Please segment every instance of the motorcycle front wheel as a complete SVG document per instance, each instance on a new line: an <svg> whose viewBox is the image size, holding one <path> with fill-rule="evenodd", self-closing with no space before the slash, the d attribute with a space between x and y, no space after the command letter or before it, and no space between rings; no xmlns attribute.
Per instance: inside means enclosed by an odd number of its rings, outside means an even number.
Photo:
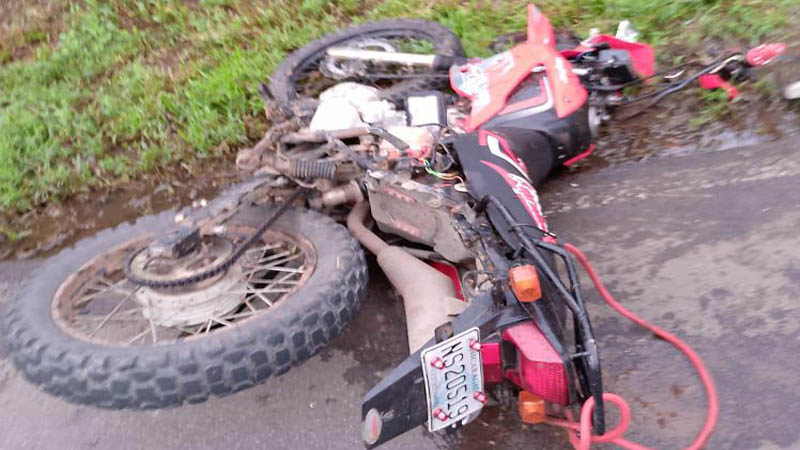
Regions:
<svg viewBox="0 0 800 450"><path fill-rule="evenodd" d="M3 330L14 363L27 379L47 392L72 402L110 408L153 409L202 402L212 396L222 396L251 387L310 358L341 332L355 314L366 291L367 271L363 251L345 228L317 212L291 208L223 274L194 285L156 290L127 281L123 269L129 253L147 243L157 231L170 226L171 213L141 219L132 225L125 224L84 241L47 261L29 282L22 295L10 305L4 317ZM239 212L227 222L225 232L205 239L193 258L169 263L163 261L149 263L153 273L184 275L194 267L223 258L270 215L271 207L254 207Z"/></svg>
<svg viewBox="0 0 800 450"><path fill-rule="evenodd" d="M277 102L283 107L290 110L294 102L314 98L325 89L343 81L355 81L370 84L379 88L384 99L395 100L412 90L442 87L448 85L447 73L433 74L430 69L421 69L412 73L406 73L410 68L403 68L402 73L387 74L385 79L374 73L388 71L359 64L359 67L338 67L326 59L328 49L332 47L344 47L382 51L453 56L464 56L464 50L458 37L450 30L436 22L414 19L390 19L353 26L324 36L305 45L287 56L281 64L277 66L270 78L269 90ZM348 74L348 69L352 69L366 78ZM408 78L393 78L405 74Z"/></svg>

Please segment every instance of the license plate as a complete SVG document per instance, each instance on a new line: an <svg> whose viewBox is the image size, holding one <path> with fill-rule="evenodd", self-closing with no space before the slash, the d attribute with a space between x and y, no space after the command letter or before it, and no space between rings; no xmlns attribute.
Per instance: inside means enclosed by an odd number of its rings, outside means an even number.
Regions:
<svg viewBox="0 0 800 450"><path fill-rule="evenodd" d="M471 342L480 342L480 333L477 327L461 333L422 351L421 355L428 409L428 429L432 432L445 428L462 420L482 409L483 403L478 399L483 397L483 380L481 352L470 347Z"/></svg>

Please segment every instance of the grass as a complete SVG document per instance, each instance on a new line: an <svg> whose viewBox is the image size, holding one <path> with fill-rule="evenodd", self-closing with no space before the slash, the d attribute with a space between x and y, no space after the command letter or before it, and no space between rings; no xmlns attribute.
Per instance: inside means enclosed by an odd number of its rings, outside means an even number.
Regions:
<svg viewBox="0 0 800 450"><path fill-rule="evenodd" d="M487 46L498 34L525 29L525 2L513 0L452 1L412 0L39 0L11 0L0 8L6 19L0 19L0 209L10 212L23 212L85 189L125 183L129 180L180 166L184 170L202 170L202 163L209 158L222 158L257 138L267 125L260 119L261 103L254 89L288 53L309 40L348 23L402 16L416 16L436 20L456 31L470 55L487 55ZM637 0L545 0L537 4L558 28L569 28L584 37L592 26L610 32L621 18L631 19L642 33L642 39L655 44L659 50L697 48L705 38L750 45L765 37L782 37L796 20L794 0L679 0L664 2L644 2Z"/></svg>
<svg viewBox="0 0 800 450"><path fill-rule="evenodd" d="M689 125L693 128L698 128L712 121L721 119L728 111L728 95L723 89L713 90L706 90L698 88L695 90L700 101L701 108L697 115L690 119Z"/></svg>

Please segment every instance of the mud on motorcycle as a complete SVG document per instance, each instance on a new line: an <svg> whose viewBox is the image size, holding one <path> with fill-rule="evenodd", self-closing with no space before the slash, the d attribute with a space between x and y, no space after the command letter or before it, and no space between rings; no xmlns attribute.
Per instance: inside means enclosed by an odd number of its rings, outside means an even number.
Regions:
<svg viewBox="0 0 800 450"><path fill-rule="evenodd" d="M592 434L603 434L606 428L600 357L573 260L544 219L535 188L555 166L568 166L591 153L597 128L625 103L654 102L704 76L721 85L772 59L783 50L775 45L727 54L687 76L668 72L669 84L633 98L623 96L623 88L657 77L652 48L624 36L597 35L574 45L558 41L547 18L531 5L526 39L488 59L467 59L457 36L440 25L422 20L388 20L351 27L312 42L288 56L260 91L273 126L260 143L240 153L236 163L254 176L202 207L145 219L102 233L87 246L68 250L48 261L4 316L3 327L15 364L33 384L68 401L110 408L159 408L197 402L249 388L310 358L341 333L363 300L367 285L366 247L404 301L410 355L366 395L363 402L363 438L367 447L375 447L422 423L433 432L461 426L475 419L490 396L515 399L525 422L534 423L593 398Z"/></svg>

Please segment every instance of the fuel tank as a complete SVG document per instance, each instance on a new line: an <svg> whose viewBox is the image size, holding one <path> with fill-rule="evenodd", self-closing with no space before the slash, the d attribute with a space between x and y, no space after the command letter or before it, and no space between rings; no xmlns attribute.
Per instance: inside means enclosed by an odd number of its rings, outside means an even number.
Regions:
<svg viewBox="0 0 800 450"><path fill-rule="evenodd" d="M585 102L571 114L560 117L553 105L554 92L549 79L542 73L532 73L511 92L503 109L496 115L482 126L481 130L502 134L518 158L524 162L532 182L536 185L557 165L570 164L581 157L587 155L591 148L592 134L590 125L591 113L589 103Z"/></svg>

